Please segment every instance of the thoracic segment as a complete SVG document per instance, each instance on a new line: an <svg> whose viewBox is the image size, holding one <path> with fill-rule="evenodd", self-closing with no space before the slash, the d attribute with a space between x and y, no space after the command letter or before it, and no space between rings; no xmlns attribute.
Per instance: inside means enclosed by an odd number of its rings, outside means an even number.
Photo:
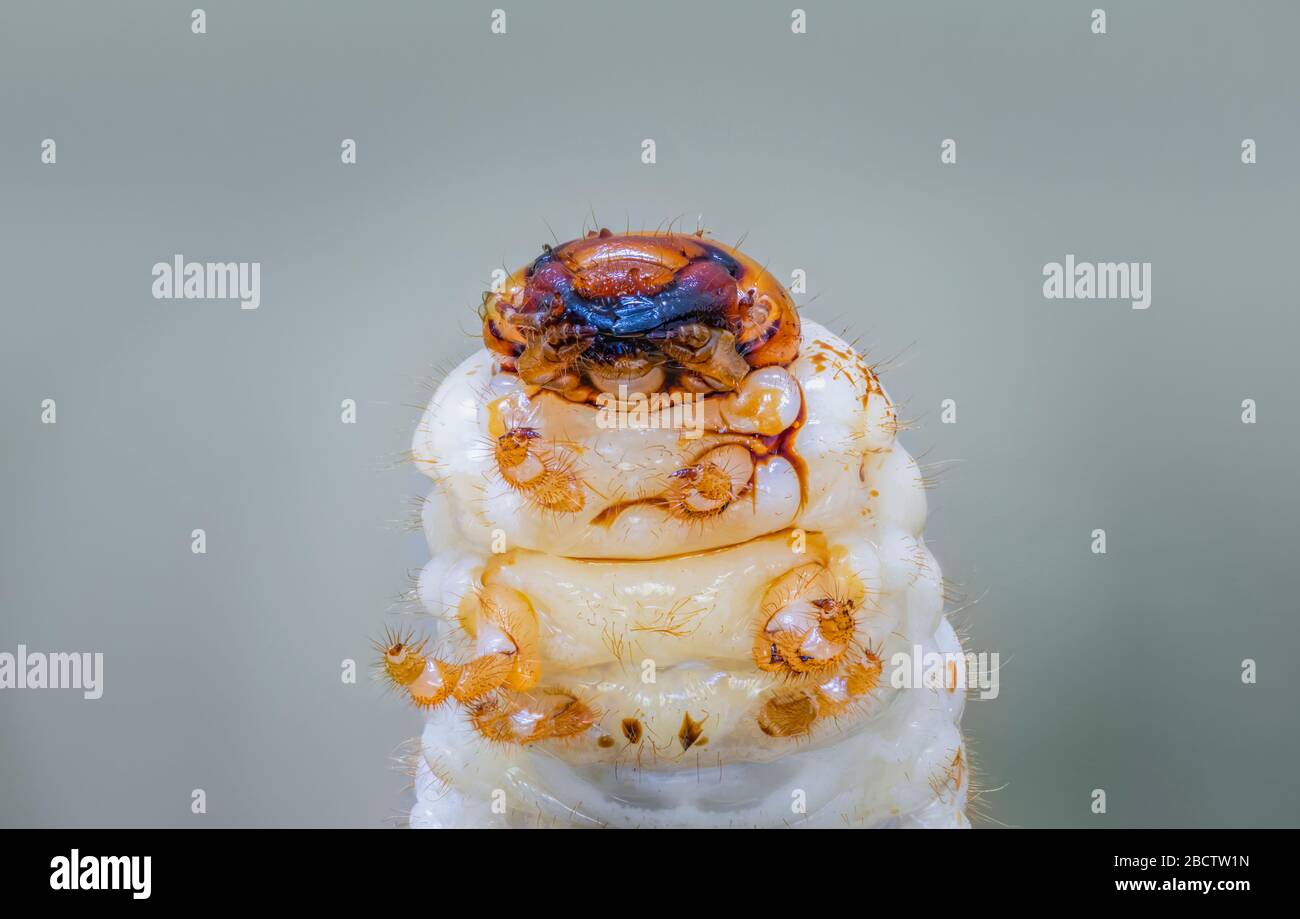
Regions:
<svg viewBox="0 0 1300 919"><path fill-rule="evenodd" d="M924 519L924 499L914 463L893 449L896 415L873 372L841 339L808 322L804 347L790 367L755 370L737 392L692 402L688 411L655 404L623 413L572 402L549 390L528 390L514 374L497 372L486 350L468 359L443 383L420 423L414 443L415 462L448 494L461 538L488 551L497 531L513 546L573 557L636 559L720 548L788 527L830 532L854 529L864 521L880 520L919 530ZM729 474L733 501L675 500L684 486L697 481L720 496L721 476L701 468L707 463ZM698 526L688 511L696 506L721 514L713 526ZM877 493L862 488L869 477Z"/></svg>
<svg viewBox="0 0 1300 919"><path fill-rule="evenodd" d="M537 297L565 294L571 313L596 323L643 322L636 310L605 315L583 306L583 294L637 281L586 271L588 254L569 255L567 274L552 266L542 285L521 281L510 307L495 302L488 311L489 346L457 367L435 393L415 435L414 460L435 482L422 514L432 559L419 575L418 597L442 626L436 641L392 635L382 650L386 678L427 713L413 825L965 825L968 765L958 726L964 695L955 677L907 689L916 653L960 656L960 643L943 616L942 576L922 537L926 497L917 464L895 440L896 414L874 373L846 342L805 318L794 341L737 340L732 325L680 321L623 355L590 327L544 321ZM684 310L675 298L726 288L712 256L684 248L682 265L696 265L695 288L661 288L656 311ZM791 812L792 789L808 797L807 810ZM748 305L722 297L718 310L758 308ZM786 306L769 298L764 308L779 318ZM503 811L492 800L503 789L509 802Z"/></svg>

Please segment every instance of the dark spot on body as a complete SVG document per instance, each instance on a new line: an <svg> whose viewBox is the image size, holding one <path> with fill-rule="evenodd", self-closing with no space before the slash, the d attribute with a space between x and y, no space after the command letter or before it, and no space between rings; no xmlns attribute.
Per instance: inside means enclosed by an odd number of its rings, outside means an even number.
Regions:
<svg viewBox="0 0 1300 919"><path fill-rule="evenodd" d="M702 737L703 721L695 721L687 711L684 715L681 727L679 728L678 737L681 743L683 751L688 750Z"/></svg>

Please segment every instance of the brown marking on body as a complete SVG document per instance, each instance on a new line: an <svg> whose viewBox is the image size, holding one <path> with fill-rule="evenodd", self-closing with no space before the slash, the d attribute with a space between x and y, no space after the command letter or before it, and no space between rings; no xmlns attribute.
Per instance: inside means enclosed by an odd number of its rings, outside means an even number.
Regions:
<svg viewBox="0 0 1300 919"><path fill-rule="evenodd" d="M621 726L622 733L630 743L635 744L639 743L642 737L643 731L641 722L635 718L630 717L622 719Z"/></svg>
<svg viewBox="0 0 1300 919"><path fill-rule="evenodd" d="M678 735L683 751L689 750L701 737L704 721L697 721L692 718L689 712L685 712Z"/></svg>

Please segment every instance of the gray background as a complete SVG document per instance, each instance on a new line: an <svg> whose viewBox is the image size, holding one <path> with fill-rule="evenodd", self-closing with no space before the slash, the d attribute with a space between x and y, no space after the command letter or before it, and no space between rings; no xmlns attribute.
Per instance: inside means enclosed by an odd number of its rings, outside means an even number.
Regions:
<svg viewBox="0 0 1300 919"><path fill-rule="evenodd" d="M808 3L809 34L791 35L789 3L207 3L208 35L190 34L189 4L23 2L0 5L0 268L3 272L0 649L103 651L106 695L90 703L72 691L0 691L0 825L386 825L411 802L391 757L420 719L368 679L341 684L341 659L370 660L369 642L426 550L402 523L423 480L399 464L429 379L476 347L474 309L494 267L518 265L591 223L649 228L676 217L736 240L784 279L798 266L809 274L808 314L856 337L885 367L885 382L920 425L904 442L930 462L953 461L933 497L929 535L946 573L978 605L960 617L972 648L1002 653L1002 698L970 705L966 719L992 825L1297 825L1296 524L1296 226L1300 205L1299 7L1288 3ZM150 266L179 252L192 259L261 261L263 305L151 299ZM1042 266L1070 252L1082 260L1152 261L1153 305L1042 299ZM508 8L508 35L489 34L491 7ZM1109 35L1090 34L1089 10L1108 9ZM1259 141L1258 165L1239 163L1241 138ZM940 166L939 142L958 140L958 165ZM338 162L343 137L359 141L358 165ZM341 399L359 401L359 424L339 423ZM1090 814L1091 789L1108 790L1109 814ZM208 555L190 554L192 528L208 530ZM1259 424L1240 423L1241 399L1258 400ZM1241 685L1244 657L1259 661L1259 685ZM58 165L39 164L43 138L58 141ZM43 398L58 400L58 425L39 423ZM958 424L938 423L943 398L958 401ZM643 137L658 140L658 164L640 164ZM1108 530L1109 554L1089 552L1094 527ZM194 787L208 791L208 815L189 813Z"/></svg>

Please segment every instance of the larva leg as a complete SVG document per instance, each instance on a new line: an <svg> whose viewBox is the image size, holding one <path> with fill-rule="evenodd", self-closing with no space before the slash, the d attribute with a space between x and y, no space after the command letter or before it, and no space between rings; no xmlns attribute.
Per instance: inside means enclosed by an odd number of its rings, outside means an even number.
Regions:
<svg viewBox="0 0 1300 919"><path fill-rule="evenodd" d="M569 738L584 733L595 724L599 716L596 710L573 694L560 689L543 689L530 692L505 692L495 694L477 703L470 709L471 721L478 733L488 740L500 743L532 744L540 741Z"/></svg>
<svg viewBox="0 0 1300 919"><path fill-rule="evenodd" d="M462 623L473 642L473 654L461 664L426 653L426 641L412 641L409 635L393 635L384 647L381 664L389 681L408 695L413 704L420 708L434 707L450 699L466 704L479 702L499 690L523 691L535 686L540 674L536 614L523 596L506 588L490 588L479 593L469 616L463 617Z"/></svg>
<svg viewBox="0 0 1300 919"><path fill-rule="evenodd" d="M498 438L495 447L495 460L501 476L510 486L525 496L539 508L561 514L574 514L581 510L586 502L581 479L561 462L549 454L541 443L541 433L529 428L512 428Z"/></svg>
<svg viewBox="0 0 1300 919"><path fill-rule="evenodd" d="M664 497L668 505L676 513L685 518L700 518L720 513L750 489L755 470L754 458L747 448L737 445L727 445L708 451L696 463L678 470L671 475L669 487Z"/></svg>

